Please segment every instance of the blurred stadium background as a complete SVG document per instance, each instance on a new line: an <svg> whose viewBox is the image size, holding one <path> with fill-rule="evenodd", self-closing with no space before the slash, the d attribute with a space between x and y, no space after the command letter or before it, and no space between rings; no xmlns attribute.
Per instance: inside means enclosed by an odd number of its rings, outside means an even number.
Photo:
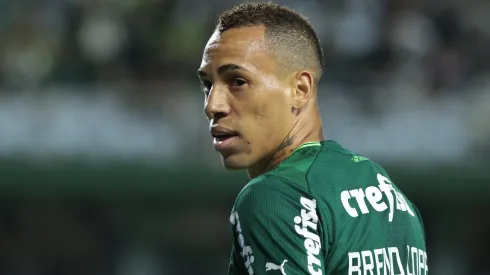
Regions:
<svg viewBox="0 0 490 275"><path fill-rule="evenodd" d="M230 249L228 217L235 196L247 180L245 174L225 172L221 167L219 157L213 150L202 108L203 98L196 75L204 45L213 28L217 13L237 3L227 0L0 0L0 274L14 275L109 275L226 274ZM485 0L341 0L304 1L279 1L305 14L316 27L327 56L327 66L320 92L320 101L327 137L384 165L394 180L420 208L426 227L431 275L489 275L490 213L490 2Z"/></svg>

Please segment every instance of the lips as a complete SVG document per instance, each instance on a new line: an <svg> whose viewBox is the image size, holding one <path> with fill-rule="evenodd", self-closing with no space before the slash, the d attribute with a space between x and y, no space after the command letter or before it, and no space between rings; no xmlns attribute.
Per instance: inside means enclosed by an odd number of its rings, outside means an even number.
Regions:
<svg viewBox="0 0 490 275"><path fill-rule="evenodd" d="M224 141L233 137L239 136L237 135L239 134L231 132L233 133L220 133L212 134L213 138L217 141Z"/></svg>
<svg viewBox="0 0 490 275"><path fill-rule="evenodd" d="M235 135L232 134L228 135L220 135L214 136L213 134L213 136L216 140L217 141L219 142L224 141L228 139L237 136Z"/></svg>
<svg viewBox="0 0 490 275"><path fill-rule="evenodd" d="M214 139L214 143L216 150L221 151L225 150L230 149L234 142L239 136L238 132L225 127L219 126L214 126L212 127L211 128L211 135L212 135Z"/></svg>
<svg viewBox="0 0 490 275"><path fill-rule="evenodd" d="M215 126L211 128L211 134L213 138L219 141L225 140L233 137L238 136L238 132L235 131L224 127L219 126Z"/></svg>

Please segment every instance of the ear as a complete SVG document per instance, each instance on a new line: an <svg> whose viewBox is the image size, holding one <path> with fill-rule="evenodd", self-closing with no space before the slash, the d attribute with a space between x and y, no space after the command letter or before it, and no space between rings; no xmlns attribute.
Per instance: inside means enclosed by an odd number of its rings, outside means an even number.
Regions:
<svg viewBox="0 0 490 275"><path fill-rule="evenodd" d="M301 71L296 75L295 80L295 88L293 91L293 109L301 109L310 99L313 95L314 91L314 78L312 73L308 71Z"/></svg>

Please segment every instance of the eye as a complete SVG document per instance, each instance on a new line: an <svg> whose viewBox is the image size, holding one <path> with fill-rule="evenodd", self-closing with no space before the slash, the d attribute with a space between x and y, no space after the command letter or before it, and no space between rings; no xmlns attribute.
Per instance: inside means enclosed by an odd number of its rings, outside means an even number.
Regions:
<svg viewBox="0 0 490 275"><path fill-rule="evenodd" d="M201 83L201 88L205 94L208 94L211 89L213 84L210 81L206 80L202 80Z"/></svg>
<svg viewBox="0 0 490 275"><path fill-rule="evenodd" d="M245 85L246 83L247 85L247 81L241 78L233 78L231 82L231 86L234 87L240 87Z"/></svg>

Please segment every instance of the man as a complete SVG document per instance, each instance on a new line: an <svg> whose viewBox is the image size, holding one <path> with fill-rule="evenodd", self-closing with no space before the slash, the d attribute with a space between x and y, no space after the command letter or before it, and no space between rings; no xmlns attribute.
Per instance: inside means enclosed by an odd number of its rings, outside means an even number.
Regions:
<svg viewBox="0 0 490 275"><path fill-rule="evenodd" d="M330 274L406 274L414 275L429 274L422 222L417 209L400 191L381 167L367 158L348 151L335 142L324 138L317 102L317 87L322 75L323 64L322 51L314 30L304 18L292 10L270 3L240 5L223 13L219 18L216 29L207 43L198 73L205 95L205 112L210 122L210 128L216 150L220 152L225 168L237 170L247 170L251 180L239 194L231 214L230 221L234 241L232 250L229 274L271 275L276 274Z"/></svg>

